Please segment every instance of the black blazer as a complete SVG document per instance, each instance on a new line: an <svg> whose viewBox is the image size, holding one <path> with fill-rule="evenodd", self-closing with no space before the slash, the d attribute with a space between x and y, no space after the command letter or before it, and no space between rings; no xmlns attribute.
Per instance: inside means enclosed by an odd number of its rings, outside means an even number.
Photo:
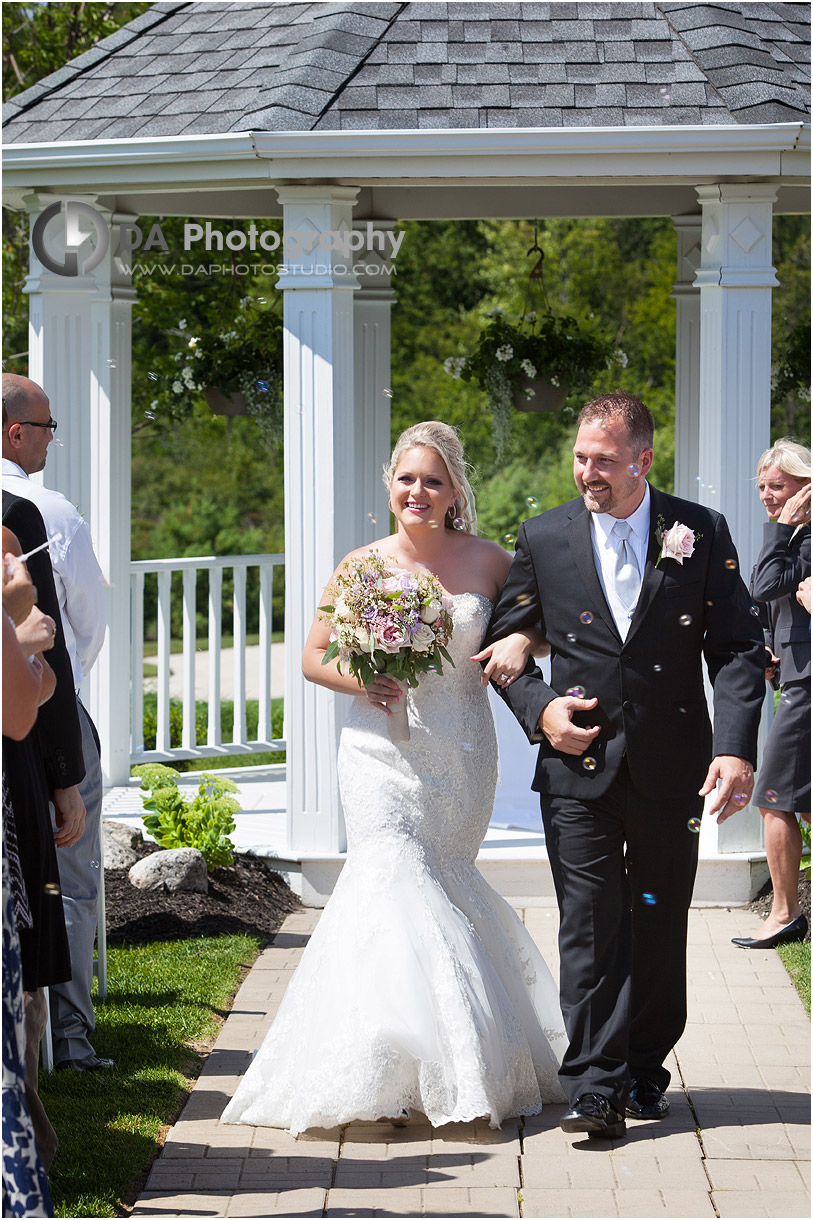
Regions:
<svg viewBox="0 0 813 1220"><path fill-rule="evenodd" d="M622 642L596 572L588 511L580 498L526 521L519 531L515 557L489 627L487 643L518 630L541 626L551 645L551 686L533 663L507 690L499 690L532 741L538 741L537 719L550 700L582 687L587 698L599 697L595 710L574 716L576 724L601 724L601 731L583 757L559 753L542 737L533 787L537 791L583 799L601 795L615 778L625 753L635 786L661 799L696 796L714 754L736 755L756 764L757 731L764 692L764 648L760 626L739 573L736 552L724 518L716 512L651 488L651 535L640 596L626 641ZM679 521L697 534L695 553L682 564L665 558L655 567L660 549L655 530ZM714 732L708 718L701 660L705 657L715 694Z"/></svg>
<svg viewBox="0 0 813 1220"><path fill-rule="evenodd" d="M810 615L798 602L795 595L798 585L811 571L811 527L807 525L801 528L767 521L764 525L763 545L752 575L752 594L755 600L766 605L767 615L765 642L780 661L780 683L809 679L811 675L811 646Z"/></svg>
<svg viewBox="0 0 813 1220"><path fill-rule="evenodd" d="M37 605L54 620L57 628L54 646L45 655L56 676L56 688L51 698L40 707L33 733L39 747L49 788L66 788L80 783L85 775L82 746L82 736L71 662L65 643L60 610L50 560L46 550L28 559L27 566L32 580L37 590ZM25 554L48 538L40 511L31 501L3 490L3 524L16 535Z"/></svg>

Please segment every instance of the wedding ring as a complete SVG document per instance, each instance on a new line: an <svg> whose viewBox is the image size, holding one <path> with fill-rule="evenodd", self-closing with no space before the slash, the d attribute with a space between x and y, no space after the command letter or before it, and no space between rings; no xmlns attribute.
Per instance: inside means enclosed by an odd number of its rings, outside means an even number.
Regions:
<svg viewBox="0 0 813 1220"><path fill-rule="evenodd" d="M510 681L509 675L503 673L503 674L500 675L500 679L502 682L506 682L506 683Z"/></svg>

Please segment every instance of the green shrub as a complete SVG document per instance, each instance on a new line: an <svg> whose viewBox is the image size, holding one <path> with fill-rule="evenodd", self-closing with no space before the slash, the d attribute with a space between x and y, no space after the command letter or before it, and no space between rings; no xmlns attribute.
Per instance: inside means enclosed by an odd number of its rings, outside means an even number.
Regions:
<svg viewBox="0 0 813 1220"><path fill-rule="evenodd" d="M204 774L199 785L197 795L189 802L178 789L179 771L153 762L135 767L132 772L142 778L141 788L151 794L142 798L146 810L151 811L142 819L147 830L163 848L193 847L202 852L210 873L217 865L232 865L234 846L228 836L235 830L234 814L240 810L239 801L229 794L238 792L237 786L227 778Z"/></svg>

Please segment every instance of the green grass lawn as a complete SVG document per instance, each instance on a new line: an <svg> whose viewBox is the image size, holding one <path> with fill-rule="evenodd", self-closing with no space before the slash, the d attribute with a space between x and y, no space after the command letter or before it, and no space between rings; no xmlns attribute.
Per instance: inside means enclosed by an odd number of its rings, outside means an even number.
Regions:
<svg viewBox="0 0 813 1220"><path fill-rule="evenodd" d="M108 949L108 998L96 1001L97 1026L93 1041L98 1054L115 1059L115 1069L85 1074L63 1073L41 1074L40 1095L60 1141L49 1176L56 1216L110 1217L124 1214L121 1204L132 1203L134 1189L139 1189L158 1150L157 1139L162 1127L176 1120L206 1054L193 1046L214 1036L245 968L254 963L262 944L257 937L233 935Z"/></svg>
<svg viewBox="0 0 813 1220"><path fill-rule="evenodd" d="M811 943L794 943L778 946L777 950L790 976L793 983L809 1014L811 1010Z"/></svg>

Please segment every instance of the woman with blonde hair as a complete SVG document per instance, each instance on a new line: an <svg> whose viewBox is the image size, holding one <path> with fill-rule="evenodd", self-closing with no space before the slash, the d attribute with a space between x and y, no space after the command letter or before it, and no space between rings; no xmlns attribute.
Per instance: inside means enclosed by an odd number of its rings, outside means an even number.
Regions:
<svg viewBox="0 0 813 1220"><path fill-rule="evenodd" d="M396 532L346 556L349 561L377 552L387 568L434 574L454 612L449 646L455 666L427 673L404 696L392 677L377 673L363 689L354 676L322 663L330 642L330 624L317 615L302 655L306 678L352 698L339 746L338 775L348 839L347 861L267 1037L223 1116L223 1121L302 1130L384 1118L403 1126L412 1109L426 1115L433 1126L485 1117L496 1128L509 1115L538 1113L544 1100L562 1100L557 1071L566 1042L556 986L536 946L512 908L484 881L474 864L492 812L497 774L496 735L477 653L512 559L499 545L475 536L476 512L460 440L453 428L430 420L403 432L384 471ZM529 645L542 642L523 636L495 645L487 661L503 685L524 667ZM391 740L386 718L406 698L410 722L409 741Z"/></svg>
<svg viewBox="0 0 813 1220"><path fill-rule="evenodd" d="M803 841L796 815L810 821L811 766L810 759L810 615L795 597L799 586L811 573L811 452L789 438L782 438L761 456L757 469L758 491L769 520L764 527L763 546L753 572L751 594L761 608L769 663L765 675L781 692L778 708L772 723L752 799L763 817L765 846L773 888L773 906L759 938L734 938L733 943L745 948L768 948L784 942L803 940L808 930L807 918L799 910L798 883Z"/></svg>

